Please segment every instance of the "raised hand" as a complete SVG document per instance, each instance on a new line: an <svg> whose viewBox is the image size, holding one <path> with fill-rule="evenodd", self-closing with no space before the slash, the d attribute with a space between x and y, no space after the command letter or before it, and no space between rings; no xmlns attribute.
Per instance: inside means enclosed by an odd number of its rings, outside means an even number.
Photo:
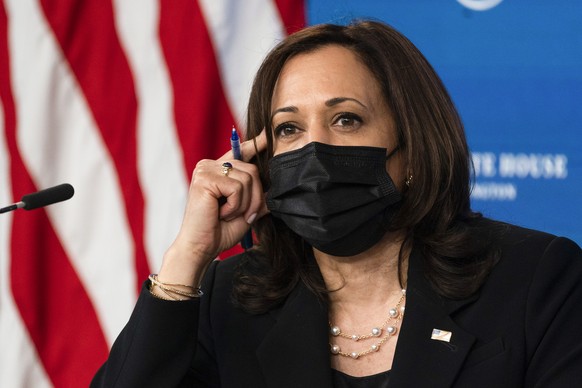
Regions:
<svg viewBox="0 0 582 388"><path fill-rule="evenodd" d="M268 213L258 171L255 165L248 163L257 153L266 149L266 137L264 131L256 139L256 147L252 140L241 143L242 161L235 160L230 151L217 160L201 160L197 165L192 175L187 204L181 228L176 238L165 254L159 276L160 281L192 285L197 285L206 267L220 252L233 246L238 243L253 221Z"/></svg>

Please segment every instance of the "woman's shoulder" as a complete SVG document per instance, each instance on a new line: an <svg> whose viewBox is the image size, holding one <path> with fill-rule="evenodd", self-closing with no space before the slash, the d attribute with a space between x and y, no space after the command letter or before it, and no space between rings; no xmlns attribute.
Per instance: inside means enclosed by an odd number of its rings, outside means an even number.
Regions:
<svg viewBox="0 0 582 388"><path fill-rule="evenodd" d="M495 220L485 219L484 226L485 230L492 240L493 245L497 247L503 254L524 254L529 253L533 256L543 255L549 247L555 250L575 253L576 251L580 252L580 248L573 240L543 231L528 228Z"/></svg>
<svg viewBox="0 0 582 388"><path fill-rule="evenodd" d="M498 262L492 272L492 277L497 273L504 273L511 278L527 277L530 281L538 277L556 280L561 277L573 275L577 277L582 276L582 250L576 242L568 238L537 230L497 221L487 220L487 232L492 240L491 244L498 253Z"/></svg>

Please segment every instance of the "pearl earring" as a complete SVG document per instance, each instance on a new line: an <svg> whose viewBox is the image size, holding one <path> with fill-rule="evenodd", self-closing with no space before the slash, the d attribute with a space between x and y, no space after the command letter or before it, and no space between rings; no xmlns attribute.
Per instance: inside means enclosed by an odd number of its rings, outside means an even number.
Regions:
<svg viewBox="0 0 582 388"><path fill-rule="evenodd" d="M405 185L409 188L412 181L413 177L411 173L405 181Z"/></svg>

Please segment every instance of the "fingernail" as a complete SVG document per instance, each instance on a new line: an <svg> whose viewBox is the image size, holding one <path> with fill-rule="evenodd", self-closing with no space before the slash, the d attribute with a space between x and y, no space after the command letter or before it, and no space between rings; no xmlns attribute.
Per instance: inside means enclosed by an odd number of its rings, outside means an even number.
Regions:
<svg viewBox="0 0 582 388"><path fill-rule="evenodd" d="M256 217L257 217L257 213L252 213L254 214L251 214L247 220L248 225L249 224L252 224Z"/></svg>

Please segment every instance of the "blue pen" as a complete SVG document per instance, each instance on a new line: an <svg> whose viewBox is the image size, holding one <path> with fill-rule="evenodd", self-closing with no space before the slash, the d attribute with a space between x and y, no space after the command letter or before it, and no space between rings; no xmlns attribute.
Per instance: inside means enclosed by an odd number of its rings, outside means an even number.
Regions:
<svg viewBox="0 0 582 388"><path fill-rule="evenodd" d="M240 139L236 130L234 126L233 125L230 142L232 151L233 153L234 159L238 160L242 160L242 158L240 150Z"/></svg>
<svg viewBox="0 0 582 388"><path fill-rule="evenodd" d="M233 155L234 159L238 160L242 160L242 157L240 149L240 139L236 130L233 125L230 142ZM246 250L253 246L252 231L250 228L245 234L242 239L241 244L242 248Z"/></svg>

